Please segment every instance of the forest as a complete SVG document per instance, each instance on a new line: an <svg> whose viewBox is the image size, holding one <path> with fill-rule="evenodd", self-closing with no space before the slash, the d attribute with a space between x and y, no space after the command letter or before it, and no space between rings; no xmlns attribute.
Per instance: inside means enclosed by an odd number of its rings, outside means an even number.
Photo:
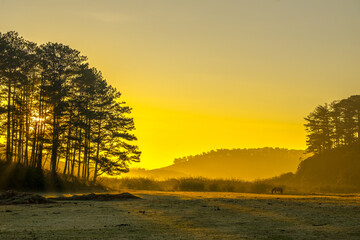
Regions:
<svg viewBox="0 0 360 240"><path fill-rule="evenodd" d="M113 175L128 171L130 162L138 162L141 154L137 146L132 143L137 139L131 131L135 129L133 120L129 115L132 109L121 100L121 94L118 90L107 83L101 72L94 67L90 67L86 57L77 50L63 44L50 42L39 45L33 42L26 40L16 32L11 31L4 33L0 33L0 131L2 144L1 149L1 160L8 164L18 164L41 170L46 169L51 171L51 175L55 176L60 173L96 182L96 178L104 174Z"/></svg>

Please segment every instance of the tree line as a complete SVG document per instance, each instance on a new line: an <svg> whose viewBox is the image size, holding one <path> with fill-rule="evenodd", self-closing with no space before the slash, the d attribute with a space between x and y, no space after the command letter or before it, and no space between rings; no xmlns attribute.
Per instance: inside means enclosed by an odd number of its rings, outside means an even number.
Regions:
<svg viewBox="0 0 360 240"><path fill-rule="evenodd" d="M331 103L317 106L313 112L312 112L305 118L306 122L305 126L307 134L307 151L317 154L335 148L342 146L355 144L360 142L360 95L353 95L346 99L335 101Z"/></svg>
<svg viewBox="0 0 360 240"><path fill-rule="evenodd" d="M50 42L40 45L24 39L16 32L0 33L0 132L2 140L5 144L2 151L2 159L9 163L14 162L42 169L48 165L53 176L59 172L87 179L91 178L95 181L97 177L103 174L113 175L127 171L130 163L139 161L140 153L137 146L132 143L137 138L130 132L135 129L133 119L129 116L131 109L120 99L121 93L113 87L103 78L102 73L95 68L89 66L86 56L81 55L79 51L63 44Z"/></svg>
<svg viewBox="0 0 360 240"><path fill-rule="evenodd" d="M275 161L275 159L290 158L299 159L299 157L303 155L304 151L300 150L296 150L283 148L262 147L264 148L243 148L225 149L221 149L213 150L206 152L202 152L201 154L191 155L174 159L173 164L179 164L189 162L194 162L201 161L208 162L213 160L217 161L222 160L221 162L225 162L229 160L233 160L235 162L240 162L241 159L256 159L265 158L274 159L271 161Z"/></svg>

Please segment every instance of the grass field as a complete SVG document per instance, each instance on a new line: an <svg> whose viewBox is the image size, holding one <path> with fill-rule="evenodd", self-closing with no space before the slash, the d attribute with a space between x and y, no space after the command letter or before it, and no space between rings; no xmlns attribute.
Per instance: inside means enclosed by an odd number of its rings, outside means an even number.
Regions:
<svg viewBox="0 0 360 240"><path fill-rule="evenodd" d="M0 239L360 239L360 195L276 195L231 193L177 192L133 191L132 193L143 198L143 200L135 200L102 202L90 201L62 202L40 205L12 205L0 206Z"/></svg>

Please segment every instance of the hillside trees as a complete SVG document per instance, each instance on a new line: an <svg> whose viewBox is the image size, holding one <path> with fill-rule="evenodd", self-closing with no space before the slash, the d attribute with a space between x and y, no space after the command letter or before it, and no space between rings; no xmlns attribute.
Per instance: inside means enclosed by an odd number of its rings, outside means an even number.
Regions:
<svg viewBox="0 0 360 240"><path fill-rule="evenodd" d="M307 124L305 124L308 132L308 137L307 142L308 146L308 150L316 153L321 152L332 147L331 134L331 128L330 124L331 122L330 118L331 113L329 108L326 104L323 106L317 106L314 112L310 113L308 117L306 118Z"/></svg>
<svg viewBox="0 0 360 240"><path fill-rule="evenodd" d="M15 32L0 33L0 95L1 99L0 120L1 134L6 143L4 154L6 162L16 162L35 167L39 169L49 168L54 176L59 171L69 175L82 177L88 180L91 175L94 181L100 174L117 174L123 171L128 171L128 163L139 161L140 153L136 145L130 143L137 139L131 132L134 128L133 119L128 116L132 110L120 100L121 93L108 84L97 69L89 67L86 57L81 55L79 51L59 43L49 43L38 46L34 43L25 40Z"/></svg>
<svg viewBox="0 0 360 240"><path fill-rule="evenodd" d="M330 149L346 145L349 145L360 142L360 95L355 95L345 99L332 102L330 105L326 104L317 106L313 112L312 112L305 118L306 122L307 140L308 152L320 153Z"/></svg>

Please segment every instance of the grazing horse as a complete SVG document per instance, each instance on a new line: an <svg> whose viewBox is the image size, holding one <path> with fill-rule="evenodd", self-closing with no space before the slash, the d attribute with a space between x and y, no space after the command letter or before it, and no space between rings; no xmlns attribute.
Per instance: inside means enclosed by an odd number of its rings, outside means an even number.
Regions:
<svg viewBox="0 0 360 240"><path fill-rule="evenodd" d="M272 194L277 193L283 194L283 189L280 187L274 187L272 190Z"/></svg>

